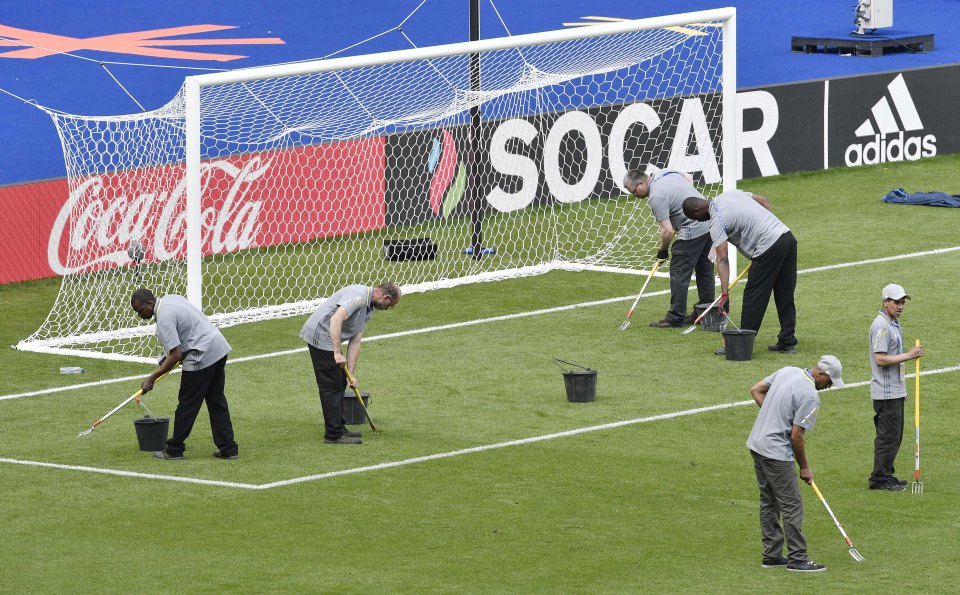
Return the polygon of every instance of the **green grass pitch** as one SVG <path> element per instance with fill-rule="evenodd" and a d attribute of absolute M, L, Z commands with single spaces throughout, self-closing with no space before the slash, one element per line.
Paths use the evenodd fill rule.
<path fill-rule="evenodd" d="M 307 353 L 301 351 L 238 362 L 245 357 L 299 349 L 303 317 L 226 328 L 233 349 L 226 384 L 242 458 L 231 462 L 214 460 L 205 411 L 201 413 L 183 461 L 159 461 L 138 450 L 132 422 L 140 414 L 132 403 L 83 439 L 76 435 L 138 388 L 138 379 L 0 400 L 0 483 L 4 488 L 0 530 L 0 592 L 209 593 L 433 593 L 862 592 L 891 589 L 931 594 L 956 591 L 960 582 L 957 439 L 959 358 L 955 284 L 960 272 L 959 214 L 953 209 L 888 205 L 879 201 L 890 189 L 960 191 L 960 155 L 922 161 L 743 181 L 739 187 L 765 195 L 799 240 L 798 355 L 766 353 L 778 330 L 772 303 L 750 362 L 729 362 L 713 355 L 720 335 L 699 331 L 687 335 L 646 326 L 667 310 L 666 279 L 654 279 L 624 333 L 617 330 L 643 279 L 629 274 L 564 273 L 408 295 L 395 310 L 378 313 L 367 332 L 357 376 L 381 433 L 362 426 L 363 446 L 323 446 L 320 407 Z M 807 437 L 807 453 L 818 485 L 866 562 L 853 562 L 839 533 L 809 487 L 802 485 L 809 552 L 829 572 L 811 577 L 760 568 L 757 490 L 745 441 L 757 412 L 748 393 L 750 385 L 783 365 L 812 366 L 824 352 L 840 356 L 850 388 L 823 393 L 818 425 Z M 873 453 L 867 329 L 878 308 L 881 286 L 902 283 L 912 295 L 902 319 L 906 340 L 922 339 L 926 352 L 921 383 L 924 495 L 867 491 Z M 146 374 L 149 366 L 24 353 L 7 348 L 0 358 L 0 397 Z M 36 329 L 55 299 L 57 280 L 0 286 L 0 338 L 10 346 Z M 599 370 L 596 402 L 568 403 L 556 357 Z M 913 379 L 909 379 L 908 421 L 896 471 L 901 478 L 913 478 Z M 145 401 L 157 415 L 173 414 L 178 376 L 162 380 Z M 80 377 L 59 374 L 66 364 L 86 367 Z M 676 417 L 652 418 L 709 406 L 716 409 Z M 737 313 L 742 286 L 732 292 Z"/>

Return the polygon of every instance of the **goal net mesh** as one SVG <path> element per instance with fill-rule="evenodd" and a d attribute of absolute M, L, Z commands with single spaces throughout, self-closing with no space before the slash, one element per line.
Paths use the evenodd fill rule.
<path fill-rule="evenodd" d="M 650 270 L 659 242 L 658 228 L 645 201 L 628 196 L 621 184 L 626 169 L 669 167 L 690 172 L 706 197 L 718 193 L 722 166 L 722 23 L 708 22 L 507 48 L 327 70 L 320 61 L 315 72 L 200 87 L 200 194 L 202 308 L 220 326 L 307 313 L 342 285 L 394 280 L 408 292 L 564 269 L 595 268 L 628 272 Z M 49 111 L 62 139 L 70 194 L 48 252 L 63 276 L 60 293 L 45 323 L 19 348 L 127 359 L 154 359 L 159 350 L 150 324 L 139 320 L 129 306 L 130 293 L 143 285 L 158 295 L 187 294 L 186 85 L 170 103 L 155 111 L 130 116 L 86 117 Z"/>

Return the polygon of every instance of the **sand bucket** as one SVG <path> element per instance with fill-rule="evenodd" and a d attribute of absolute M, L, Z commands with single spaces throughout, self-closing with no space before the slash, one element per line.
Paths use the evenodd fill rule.
<path fill-rule="evenodd" d="M 703 314 L 703 318 L 701 318 L 700 323 L 701 328 L 705 331 L 714 332 L 721 332 L 727 329 L 727 321 L 725 316 L 717 312 L 717 308 L 711 308 L 709 303 L 703 303 L 701 304 L 696 304 L 694 308 L 697 317 Z"/>
<path fill-rule="evenodd" d="M 597 371 L 575 364 L 561 360 L 556 359 L 554 360 L 563 371 L 564 383 L 568 401 L 573 402 L 589 402 L 594 401 L 596 397 Z M 570 370 L 564 367 L 560 364 L 565 364 L 579 368 L 581 370 Z"/>
<path fill-rule="evenodd" d="M 141 451 L 159 451 L 165 449 L 168 434 L 169 424 L 169 417 L 145 417 L 134 420 L 139 447 Z"/>
<path fill-rule="evenodd" d="M 345 423 L 350 425 L 367 423 L 366 416 L 351 388 L 344 392 L 343 403 L 343 418 Z M 370 407 L 370 396 L 369 392 L 359 391 L 365 407 Z"/>
<path fill-rule="evenodd" d="M 732 361 L 744 361 L 751 360 L 757 331 L 744 329 L 732 329 L 723 331 L 724 346 L 726 359 Z"/>

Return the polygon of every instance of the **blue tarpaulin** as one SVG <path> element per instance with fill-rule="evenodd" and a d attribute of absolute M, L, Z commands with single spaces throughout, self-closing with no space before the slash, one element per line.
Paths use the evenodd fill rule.
<path fill-rule="evenodd" d="M 960 207 L 960 195 L 952 195 L 941 192 L 920 192 L 912 194 L 907 193 L 904 189 L 900 188 L 892 191 L 881 199 L 885 202 L 897 204 L 937 206 L 944 207 Z"/>

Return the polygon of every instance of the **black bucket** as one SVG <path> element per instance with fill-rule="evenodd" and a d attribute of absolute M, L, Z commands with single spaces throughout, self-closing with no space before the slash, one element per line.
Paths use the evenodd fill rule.
<path fill-rule="evenodd" d="M 168 434 L 169 424 L 169 417 L 145 417 L 134 420 L 140 451 L 159 451 L 165 449 Z"/>
<path fill-rule="evenodd" d="M 727 321 L 725 316 L 717 312 L 717 308 L 711 308 L 709 303 L 703 304 L 696 304 L 694 308 L 697 317 L 706 312 L 700 320 L 700 325 L 703 330 L 711 332 L 721 332 L 727 329 Z"/>
<path fill-rule="evenodd" d="M 564 382 L 568 401 L 573 402 L 590 402 L 594 401 L 596 397 L 597 371 L 575 364 L 561 360 L 556 359 L 554 360 L 563 371 Z M 581 370 L 568 370 L 560 364 L 565 364 L 581 368 Z"/>
<path fill-rule="evenodd" d="M 584 370 L 580 371 L 568 371 L 563 373 L 566 392 L 568 401 L 573 402 L 590 402 L 595 400 L 596 395 L 597 375 L 597 371 L 593 370 Z"/>
<path fill-rule="evenodd" d="M 751 360 L 757 331 L 744 329 L 738 329 L 736 330 L 727 330 L 723 331 L 724 346 L 726 359 L 732 361 L 744 361 Z"/>
<path fill-rule="evenodd" d="M 352 388 L 345 391 L 343 399 L 343 416 L 345 424 L 363 424 L 367 421 L 364 411 L 361 407 Z M 359 391 L 365 407 L 369 407 L 370 401 L 370 396 L 368 392 Z"/>

